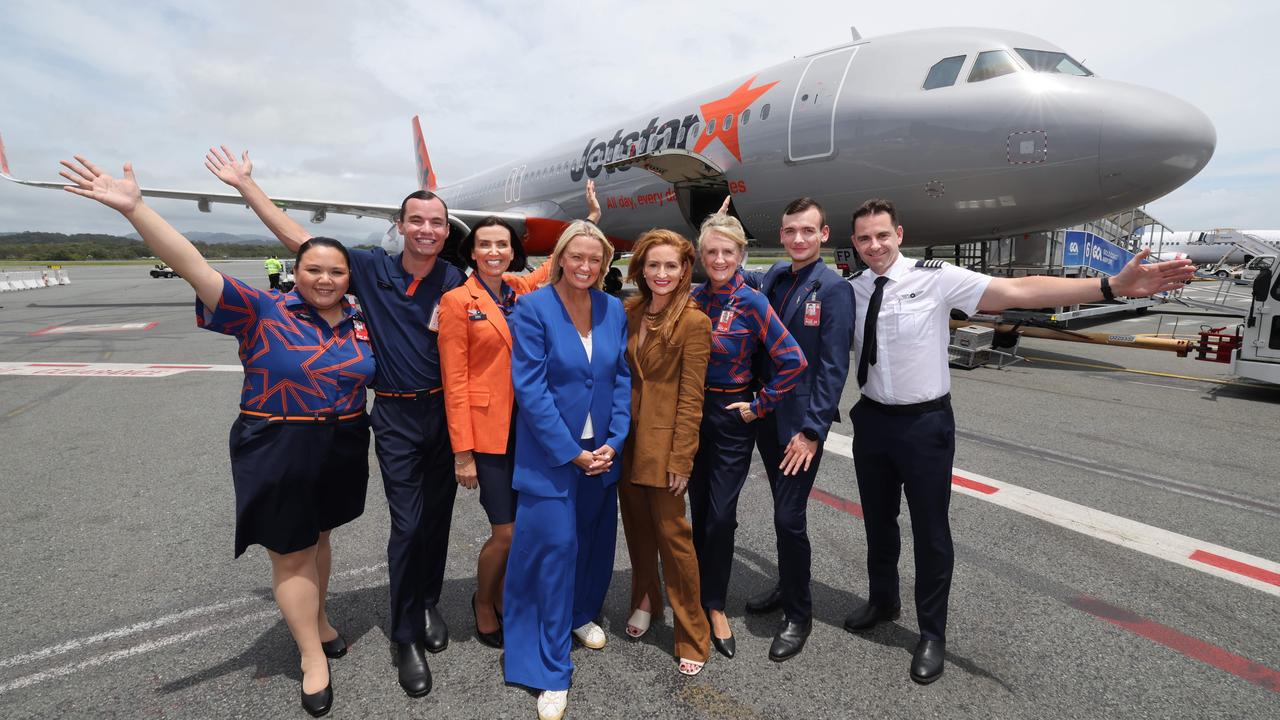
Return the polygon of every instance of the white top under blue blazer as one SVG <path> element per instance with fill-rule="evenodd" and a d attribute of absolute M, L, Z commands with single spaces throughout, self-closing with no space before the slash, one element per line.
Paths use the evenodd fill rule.
<path fill-rule="evenodd" d="M 592 288 L 592 353 L 589 359 L 580 336 L 553 286 L 547 286 L 522 297 L 510 319 L 513 342 L 512 375 L 518 409 L 513 487 L 516 491 L 542 497 L 569 497 L 571 484 L 581 478 L 581 472 L 572 462 L 582 451 L 581 433 L 589 412 L 595 433 L 594 448 L 607 443 L 620 455 L 630 424 L 630 369 L 625 357 L 627 320 L 620 300 Z M 616 483 L 623 463 L 617 458 L 611 470 L 598 477 L 605 486 Z"/>

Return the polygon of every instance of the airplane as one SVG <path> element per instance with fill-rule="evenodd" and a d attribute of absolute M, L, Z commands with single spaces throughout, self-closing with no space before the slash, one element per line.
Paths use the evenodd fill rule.
<path fill-rule="evenodd" d="M 1197 264 L 1245 263 L 1252 259 L 1257 253 L 1249 251 L 1246 239 L 1261 243 L 1275 250 L 1280 250 L 1280 230 L 1239 230 L 1222 228 L 1204 231 L 1152 231 L 1151 225 L 1137 229 L 1136 233 L 1141 247 L 1149 247 L 1152 251 L 1152 256 L 1162 260 L 1186 258 Z"/>
<path fill-rule="evenodd" d="M 478 218 L 495 213 L 518 226 L 530 255 L 548 254 L 568 220 L 586 215 L 584 183 L 593 178 L 604 210 L 599 226 L 624 250 L 642 231 L 659 226 L 690 234 L 731 195 L 731 211 L 761 245 L 777 245 L 782 210 L 790 200 L 805 194 L 823 203 L 841 238 L 840 222 L 869 197 L 886 197 L 897 204 L 909 247 L 987 240 L 1070 225 L 1142 205 L 1183 185 L 1209 162 L 1217 141 L 1211 121 L 1197 108 L 1159 91 L 1098 77 L 1058 47 L 1033 35 L 996 29 L 948 28 L 913 31 L 863 39 L 853 29 L 853 40 L 760 70 L 451 184 L 438 183 L 417 116 L 412 121 L 419 186 L 438 193 L 450 206 L 451 242 L 456 242 Z M 273 197 L 280 207 L 306 211 L 319 223 L 330 213 L 392 218 L 399 206 Z M 203 212 L 213 203 L 245 204 L 237 194 L 145 189 L 143 195 L 196 201 Z M 4 179 L 32 186 L 60 188 L 64 183 L 16 180 L 2 167 Z M 395 243 L 394 224 L 383 244 Z"/>

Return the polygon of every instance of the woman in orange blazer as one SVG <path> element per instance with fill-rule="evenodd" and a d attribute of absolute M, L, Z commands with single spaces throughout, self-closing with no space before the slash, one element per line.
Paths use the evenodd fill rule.
<path fill-rule="evenodd" d="M 480 499 L 493 531 L 479 553 L 477 573 L 478 588 L 471 601 L 478 640 L 491 647 L 502 648 L 501 615 L 502 583 L 512 536 L 516 496 L 512 488 L 512 444 L 513 392 L 511 366 L 512 341 L 507 319 L 518 296 L 534 290 L 547 280 L 548 262 L 524 277 L 506 273 L 510 267 L 524 268 L 526 253 L 514 229 L 504 220 L 492 216 L 479 221 L 460 245 L 459 252 L 473 271 L 465 283 L 442 296 L 439 305 L 439 346 L 447 418 L 458 483 L 468 489 L 480 488 Z"/>
<path fill-rule="evenodd" d="M 654 229 L 639 237 L 627 274 L 640 293 L 628 304 L 628 358 L 632 375 L 632 424 L 623 455 L 623 475 L 618 487 L 622 518 L 633 570 L 631 604 L 633 611 L 627 627 L 628 636 L 638 638 L 647 631 L 653 611 L 662 614 L 662 589 L 658 574 L 659 556 L 675 621 L 675 652 L 681 674 L 698 674 L 709 656 L 709 623 L 701 606 L 698 566 L 690 524 L 686 518 L 684 495 L 698 445 L 711 333 L 710 320 L 689 298 L 694 252 L 690 242 L 675 232 Z"/>

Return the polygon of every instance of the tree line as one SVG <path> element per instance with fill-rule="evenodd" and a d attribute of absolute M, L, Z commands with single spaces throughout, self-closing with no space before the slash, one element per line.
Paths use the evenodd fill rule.
<path fill-rule="evenodd" d="M 66 234 L 46 232 L 22 232 L 0 236 L 0 260 L 41 261 L 127 260 L 153 257 L 153 253 L 143 242 L 129 238 L 104 234 Z M 203 256 L 210 259 L 257 258 L 282 251 L 276 243 L 216 243 L 193 242 Z"/>

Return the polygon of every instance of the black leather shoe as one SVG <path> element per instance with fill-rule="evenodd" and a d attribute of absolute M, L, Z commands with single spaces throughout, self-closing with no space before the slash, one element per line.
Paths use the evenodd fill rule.
<path fill-rule="evenodd" d="M 483 644 L 492 648 L 501 649 L 504 641 L 502 628 L 500 620 L 498 629 L 492 632 L 482 632 L 479 628 L 476 607 L 476 595 L 474 592 L 471 602 L 475 624 L 475 634 L 477 639 Z"/>
<path fill-rule="evenodd" d="M 401 686 L 409 697 L 420 697 L 429 693 L 432 688 L 432 677 L 424 653 L 422 643 L 418 642 L 411 643 L 393 643 L 392 650 L 393 663 L 398 669 L 398 679 Z"/>
<path fill-rule="evenodd" d="M 886 608 L 868 602 L 855 610 L 845 619 L 843 626 L 846 631 L 855 632 L 869 629 L 879 622 L 897 620 L 901 615 L 901 604 Z"/>
<path fill-rule="evenodd" d="M 331 711 L 333 699 L 332 684 L 331 679 L 330 682 L 324 689 L 316 693 L 308 694 L 304 691 L 300 691 L 300 696 L 301 704 L 305 711 L 313 717 L 320 717 L 325 715 Z"/>
<path fill-rule="evenodd" d="M 765 593 L 750 599 L 746 603 L 745 608 L 748 613 L 755 614 L 764 614 L 772 612 L 780 608 L 782 597 L 780 586 L 775 586 Z"/>
<path fill-rule="evenodd" d="M 775 636 L 769 650 L 769 658 L 776 662 L 782 662 L 798 654 L 803 648 L 812 628 L 812 621 L 796 622 L 787 620 Z"/>
<path fill-rule="evenodd" d="M 732 659 L 736 652 L 736 641 L 734 635 L 727 638 L 720 638 L 715 635 L 714 627 L 712 624 L 711 637 L 712 643 L 715 649 L 726 658 Z M 708 609 L 706 612 L 709 624 L 711 623 L 710 612 Z"/>
<path fill-rule="evenodd" d="M 943 672 L 944 668 L 945 642 L 941 640 L 921 638 L 914 651 L 910 672 L 912 680 L 919 684 L 930 684 L 939 678 Z"/>
<path fill-rule="evenodd" d="M 340 634 L 332 640 L 322 642 L 322 649 L 327 658 L 333 659 L 337 659 L 346 655 L 348 651 L 348 646 L 344 638 Z"/>
<path fill-rule="evenodd" d="M 426 610 L 424 645 L 426 650 L 434 654 L 441 652 L 447 648 L 449 641 L 449 633 L 448 628 L 441 614 L 435 606 L 428 606 Z"/>

